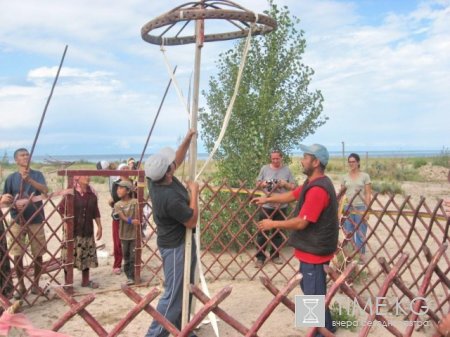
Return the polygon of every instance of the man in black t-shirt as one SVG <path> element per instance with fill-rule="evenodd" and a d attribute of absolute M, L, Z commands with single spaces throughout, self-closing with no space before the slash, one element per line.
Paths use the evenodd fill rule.
<path fill-rule="evenodd" d="M 176 168 L 180 166 L 185 157 L 192 138 L 197 133 L 191 129 L 176 152 L 170 148 L 164 148 L 158 153 L 149 157 L 145 163 L 145 172 L 148 179 L 149 194 L 152 202 L 154 220 L 157 226 L 157 244 L 163 260 L 163 268 L 165 280 L 165 290 L 157 305 L 157 310 L 180 330 L 181 328 L 184 266 L 186 228 L 195 228 L 198 217 L 198 184 L 192 181 L 187 183 L 187 190 L 174 175 Z M 167 337 L 170 333 L 162 327 L 159 322 L 154 319 L 147 332 L 146 337 Z M 191 273 L 191 284 L 193 281 L 196 260 L 195 247 L 195 241 L 193 241 L 192 248 Z M 195 333 L 189 336 L 194 337 Z"/>

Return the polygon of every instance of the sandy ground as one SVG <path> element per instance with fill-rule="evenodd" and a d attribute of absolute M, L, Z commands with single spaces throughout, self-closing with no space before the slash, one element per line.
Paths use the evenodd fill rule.
<path fill-rule="evenodd" d="M 109 332 L 119 320 L 124 317 L 134 304 L 128 297 L 121 292 L 120 287 L 125 280 L 124 275 L 112 275 L 112 241 L 111 232 L 110 209 L 107 203 L 108 193 L 106 184 L 102 185 L 94 185 L 98 191 L 103 222 L 103 237 L 101 241 L 105 243 L 106 247 L 100 259 L 100 267 L 92 271 L 92 278 L 100 284 L 100 288 L 95 291 L 96 300 L 86 308 L 103 326 Z M 238 320 L 248 327 L 252 325 L 273 297 L 256 278 L 254 281 L 234 280 L 225 277 L 217 281 L 209 282 L 209 289 L 212 295 L 227 285 L 231 285 L 233 289 L 231 294 L 220 306 Z M 294 314 L 281 304 L 276 309 L 260 330 L 259 336 L 282 337 L 305 336 L 305 330 L 294 328 Z M 50 301 L 41 301 L 33 307 L 24 307 L 23 311 L 36 327 L 48 328 L 69 308 L 60 299 L 56 298 Z M 431 200 L 435 200 L 450 195 L 450 189 L 447 183 L 405 183 L 402 188 L 416 199 L 423 195 Z M 147 313 L 142 312 L 131 323 L 120 336 L 144 336 L 147 329 L 152 319 Z M 73 336 L 91 336 L 95 335 L 88 325 L 78 316 L 74 316 L 60 331 Z M 80 287 L 81 274 L 75 270 L 75 285 L 76 299 L 79 300 L 91 291 Z M 222 322 L 219 322 L 220 336 L 235 336 L 239 335 L 234 330 Z M 198 336 L 203 337 L 215 336 L 209 324 L 205 324 L 197 332 Z M 370 336 L 389 335 L 384 328 L 376 324 L 371 330 Z M 159 286 L 157 281 L 148 286 L 134 287 L 137 292 L 144 296 L 153 286 Z M 357 332 L 339 329 L 336 336 L 358 336 Z M 413 336 L 431 336 L 433 329 L 427 328 L 424 332 L 415 332 Z M 344 295 L 338 294 L 335 300 L 343 302 L 348 301 Z M 290 295 L 291 300 L 296 294 L 301 295 L 300 289 L 296 288 Z M 279 289 L 285 285 L 286 281 L 279 281 L 274 283 Z M 395 324 L 404 332 L 404 323 L 397 320 Z M 361 324 L 365 316 L 360 315 Z M 156 306 L 156 300 L 151 303 Z"/>

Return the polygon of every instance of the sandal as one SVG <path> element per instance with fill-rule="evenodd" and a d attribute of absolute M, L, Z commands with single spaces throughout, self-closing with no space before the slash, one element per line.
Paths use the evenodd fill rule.
<path fill-rule="evenodd" d="M 99 288 L 99 284 L 91 280 L 87 283 L 89 284 L 83 285 L 83 284 L 80 286 L 84 287 L 88 287 L 92 289 L 96 289 Z"/>

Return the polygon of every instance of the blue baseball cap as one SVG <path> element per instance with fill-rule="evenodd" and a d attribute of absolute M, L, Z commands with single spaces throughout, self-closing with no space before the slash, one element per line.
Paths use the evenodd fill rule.
<path fill-rule="evenodd" d="M 320 144 L 313 144 L 309 146 L 304 145 L 300 145 L 300 149 L 304 152 L 303 153 L 315 156 L 320 162 L 321 163 L 325 166 L 328 164 L 329 156 L 328 149 L 327 151 L 326 147 Z"/>

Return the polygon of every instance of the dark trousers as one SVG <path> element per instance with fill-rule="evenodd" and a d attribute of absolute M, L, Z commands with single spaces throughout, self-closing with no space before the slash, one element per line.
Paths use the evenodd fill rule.
<path fill-rule="evenodd" d="M 328 265 L 328 263 L 322 264 L 311 264 L 303 262 L 300 262 L 300 272 L 303 277 L 300 283 L 300 286 L 305 296 L 306 295 L 326 295 L 326 274 L 324 269 L 324 265 Z M 336 330 L 336 329 L 333 325 L 331 314 L 328 306 L 325 310 L 325 328 L 332 332 Z M 322 336 L 321 334 L 317 334 L 316 337 Z"/>
<path fill-rule="evenodd" d="M 268 246 L 271 259 L 279 257 L 279 253 L 275 250 L 280 247 L 283 242 L 283 237 L 281 234 L 279 229 L 272 229 L 265 232 L 259 231 L 256 239 L 258 252 L 257 252 L 256 256 L 258 260 L 265 261 L 266 258 L 265 251 Z M 259 215 L 259 221 L 268 218 L 274 220 L 286 220 L 287 208 L 278 209 L 262 208 Z"/>
<path fill-rule="evenodd" d="M 134 280 L 135 256 L 135 239 L 131 240 L 121 240 L 122 252 L 123 256 L 124 272 L 128 279 L 130 279 Z"/>

